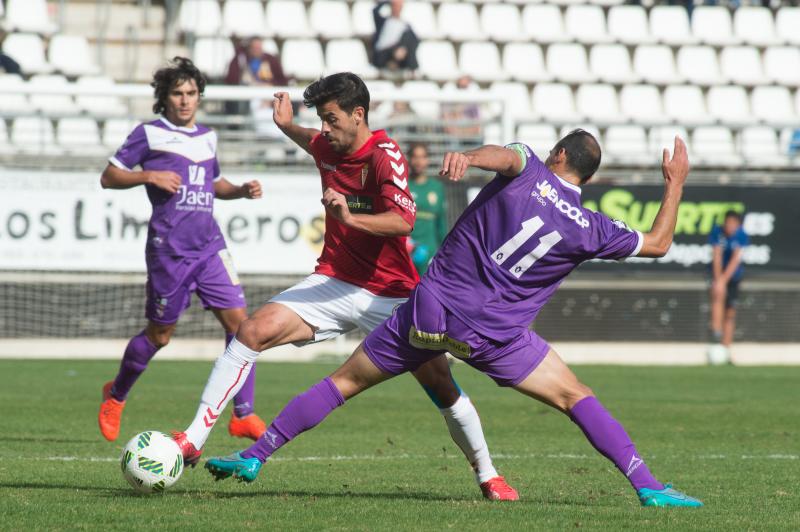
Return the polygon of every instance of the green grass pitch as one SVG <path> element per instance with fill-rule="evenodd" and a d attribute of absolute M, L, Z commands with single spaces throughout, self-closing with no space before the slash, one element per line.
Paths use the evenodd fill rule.
<path fill-rule="evenodd" d="M 318 429 L 303 435 L 277 454 L 251 486 L 230 481 L 217 483 L 201 468 L 186 471 L 174 489 L 157 496 L 136 496 L 123 480 L 117 462 L 122 446 L 137 432 L 147 429 L 166 431 L 188 425 L 212 364 L 208 362 L 160 362 L 156 359 L 129 396 L 119 442 L 104 442 L 95 424 L 102 384 L 116 371 L 116 361 L 1 361 L 0 371 L 0 530 L 145 529 L 178 530 L 554 530 L 573 529 L 750 530 L 791 529 L 800 526 L 800 410 L 797 405 L 800 368 L 680 368 L 576 367 L 576 371 L 626 427 L 656 476 L 705 501 L 705 509 L 642 509 L 625 479 L 585 441 L 580 431 L 565 416 L 512 391 L 498 388 L 487 378 L 460 363 L 453 368 L 456 377 L 478 407 L 497 467 L 522 494 L 518 504 L 483 501 L 461 454 L 450 440 L 441 417 L 410 376 L 403 376 L 369 391 L 332 414 Z M 290 398 L 335 369 L 331 364 L 267 364 L 258 364 L 257 411 L 268 421 Z M 226 454 L 248 445 L 227 435 L 227 411 L 206 446 L 206 455 Z"/>

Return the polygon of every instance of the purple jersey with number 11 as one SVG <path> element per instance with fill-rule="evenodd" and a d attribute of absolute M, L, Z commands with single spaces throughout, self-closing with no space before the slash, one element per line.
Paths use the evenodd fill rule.
<path fill-rule="evenodd" d="M 556 176 L 524 144 L 509 145 L 525 159 L 525 166 L 519 176 L 512 178 L 498 175 L 484 188 L 462 215 L 436 255 L 421 283 L 446 308 L 480 334 L 505 343 L 525 331 L 565 277 L 582 262 L 593 258 L 621 259 L 638 254 L 643 242 L 642 234 L 630 230 L 623 224 L 581 206 L 580 188 Z"/>

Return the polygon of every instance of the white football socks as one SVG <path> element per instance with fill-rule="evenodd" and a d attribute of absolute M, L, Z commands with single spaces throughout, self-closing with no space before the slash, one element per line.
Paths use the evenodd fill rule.
<path fill-rule="evenodd" d="M 243 385 L 259 353 L 250 349 L 235 338 L 228 345 L 225 351 L 216 361 L 201 397 L 200 405 L 193 421 L 186 431 L 187 438 L 198 450 L 203 447 L 217 419 L 228 403 L 238 392 Z"/>
<path fill-rule="evenodd" d="M 472 466 L 479 484 L 485 482 L 499 475 L 493 465 L 487 444 L 485 440 L 478 413 L 468 397 L 462 394 L 456 402 L 449 408 L 439 409 L 444 417 L 452 438 L 463 452 Z"/>

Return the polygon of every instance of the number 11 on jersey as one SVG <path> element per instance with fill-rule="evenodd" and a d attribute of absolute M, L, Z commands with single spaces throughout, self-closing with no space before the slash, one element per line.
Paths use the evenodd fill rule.
<path fill-rule="evenodd" d="M 492 253 L 492 258 L 498 265 L 502 265 L 509 256 L 510 256 L 532 237 L 543 225 L 544 223 L 538 215 L 532 218 L 522 222 L 522 229 L 498 249 Z M 540 242 L 535 248 L 524 256 L 508 270 L 518 279 L 525 272 L 532 267 L 535 262 L 546 254 L 557 243 L 563 238 L 557 231 L 553 231 L 541 237 Z"/>

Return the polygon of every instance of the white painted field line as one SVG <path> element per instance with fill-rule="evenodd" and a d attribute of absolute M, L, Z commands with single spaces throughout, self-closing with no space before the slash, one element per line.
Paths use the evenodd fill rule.
<path fill-rule="evenodd" d="M 435 459 L 439 458 L 454 459 L 461 459 L 461 456 L 453 452 L 446 455 L 415 455 L 409 454 L 387 455 L 376 455 L 372 454 L 360 455 L 306 456 L 294 457 L 274 457 L 269 461 L 282 462 L 350 461 L 389 461 Z M 792 454 L 742 455 L 708 454 L 704 455 L 682 455 L 681 458 L 692 458 L 700 460 L 800 460 L 800 455 Z M 492 456 L 496 459 L 529 459 L 584 460 L 594 458 L 600 455 L 573 454 L 565 453 L 539 454 L 507 454 L 499 453 Z M 26 456 L 8 457 L 0 456 L 0 461 L 9 460 L 41 460 L 63 462 L 117 462 L 120 458 L 112 457 L 51 456 L 47 457 Z M 649 455 L 650 460 L 659 457 L 656 455 Z"/>

